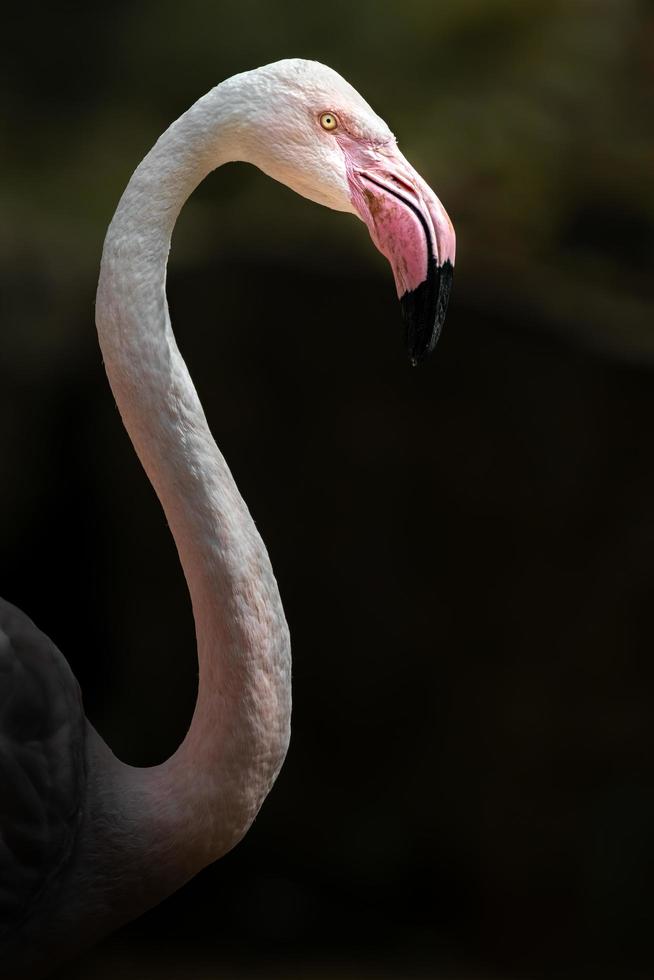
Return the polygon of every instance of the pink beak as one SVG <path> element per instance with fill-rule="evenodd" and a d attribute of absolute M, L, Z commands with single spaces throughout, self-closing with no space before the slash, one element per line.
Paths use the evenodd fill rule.
<path fill-rule="evenodd" d="M 446 313 L 451 289 L 455 254 L 455 234 L 451 221 L 436 195 L 411 166 L 393 143 L 377 147 L 362 147 L 361 143 L 344 134 L 339 134 L 338 139 L 344 154 L 352 203 L 369 230 L 374 243 L 391 264 L 406 326 L 408 352 L 412 364 L 416 364 L 433 351 L 440 334 Z"/>

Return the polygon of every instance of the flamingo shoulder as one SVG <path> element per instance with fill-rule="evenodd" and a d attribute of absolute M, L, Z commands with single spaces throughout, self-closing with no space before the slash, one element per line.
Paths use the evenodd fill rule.
<path fill-rule="evenodd" d="M 0 598 L 0 947 L 15 937 L 22 924 L 29 920 L 40 902 L 56 885 L 73 854 L 81 818 L 86 779 L 85 754 L 85 720 L 79 686 L 67 662 L 52 641 L 19 609 Z"/>

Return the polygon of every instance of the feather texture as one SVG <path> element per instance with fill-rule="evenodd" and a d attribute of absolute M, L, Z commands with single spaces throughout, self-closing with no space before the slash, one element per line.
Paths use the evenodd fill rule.
<path fill-rule="evenodd" d="M 26 615 L 9 603 L 0 599 L 0 941 L 28 918 L 40 895 L 61 872 L 71 856 L 80 822 L 86 775 L 84 760 L 85 723 L 80 688 L 66 661 L 52 641 L 39 630 Z"/>

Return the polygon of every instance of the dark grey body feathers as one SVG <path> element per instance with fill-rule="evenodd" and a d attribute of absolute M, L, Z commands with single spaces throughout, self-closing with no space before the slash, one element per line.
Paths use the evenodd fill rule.
<path fill-rule="evenodd" d="M 0 956 L 11 947 L 47 893 L 55 892 L 72 857 L 81 820 L 86 781 L 85 744 L 86 725 L 79 686 L 66 661 L 54 644 L 16 607 L 0 598 Z M 51 902 L 54 896 L 49 893 L 46 901 Z"/>

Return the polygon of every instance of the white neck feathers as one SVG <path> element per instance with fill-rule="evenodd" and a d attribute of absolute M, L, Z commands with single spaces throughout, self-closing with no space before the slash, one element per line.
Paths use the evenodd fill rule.
<path fill-rule="evenodd" d="M 288 742 L 290 715 L 290 645 L 282 605 L 266 549 L 211 434 L 198 397 L 172 332 L 165 292 L 166 265 L 173 225 L 185 200 L 211 169 L 238 156 L 237 133 L 230 108 L 229 89 L 221 85 L 202 98 L 165 132 L 135 172 L 121 200 L 106 237 L 97 296 L 96 321 L 107 374 L 125 426 L 162 505 L 174 537 L 191 596 L 195 620 L 199 663 L 199 696 L 188 735 L 174 756 L 157 769 L 125 774 L 125 779 L 148 784 L 153 806 L 166 809 L 180 839 L 195 841 L 194 862 L 207 863 L 234 844 L 249 826 L 282 763 Z"/>

